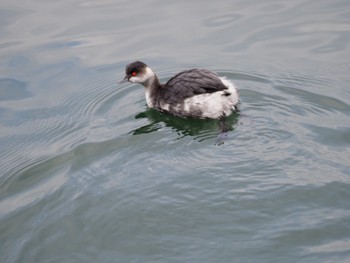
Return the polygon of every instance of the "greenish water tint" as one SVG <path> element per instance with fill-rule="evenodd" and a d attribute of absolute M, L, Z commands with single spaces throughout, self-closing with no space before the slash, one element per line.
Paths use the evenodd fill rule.
<path fill-rule="evenodd" d="M 75 0 L 59 2 L 35 1 L 25 2 L 2 1 L 0 8 L 0 262 L 284 262 L 350 262 L 350 94 L 349 89 L 350 55 L 350 2 L 345 0 L 327 1 L 223 1 L 219 2 L 201 1 L 88 1 Z M 147 109 L 142 86 L 127 84 L 120 85 L 116 82 L 123 77 L 125 65 L 136 59 L 144 61 L 156 71 L 161 81 L 165 81 L 181 70 L 195 67 L 208 68 L 236 83 L 241 97 L 240 111 L 228 118 L 229 131 L 221 135 L 218 121 L 182 119 Z"/>

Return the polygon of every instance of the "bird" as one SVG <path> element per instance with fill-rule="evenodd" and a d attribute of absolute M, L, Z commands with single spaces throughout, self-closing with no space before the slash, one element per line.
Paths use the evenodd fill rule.
<path fill-rule="evenodd" d="M 152 69 L 144 63 L 140 61 L 135 61 L 126 66 L 125 75 L 124 79 L 119 83 L 129 82 L 134 83 L 138 83 L 144 86 L 147 106 L 154 109 L 180 117 L 188 118 L 211 119 L 221 119 L 226 117 L 238 110 L 239 96 L 236 86 L 229 80 L 225 77 L 221 77 L 217 74 L 206 69 L 191 69 L 182 71 L 177 74 L 168 80 L 165 84 L 161 84 L 158 78 Z"/>

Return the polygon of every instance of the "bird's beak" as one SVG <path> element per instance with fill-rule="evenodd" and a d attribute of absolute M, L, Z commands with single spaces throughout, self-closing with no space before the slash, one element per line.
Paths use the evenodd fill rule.
<path fill-rule="evenodd" d="M 122 78 L 122 80 L 117 83 L 121 83 L 119 84 L 124 83 L 128 81 L 128 76 L 125 76 L 123 80 Z"/>

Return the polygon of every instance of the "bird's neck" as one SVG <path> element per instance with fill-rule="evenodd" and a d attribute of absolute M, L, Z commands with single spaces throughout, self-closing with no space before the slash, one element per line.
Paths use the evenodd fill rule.
<path fill-rule="evenodd" d="M 143 84 L 145 88 L 150 90 L 154 90 L 154 91 L 162 87 L 161 86 L 161 85 L 158 78 L 154 73 L 153 76 L 149 77 Z"/>
<path fill-rule="evenodd" d="M 159 81 L 158 77 L 154 74 L 152 76 L 148 78 L 145 82 L 141 83 L 144 85 L 145 89 L 146 100 L 148 107 L 153 108 L 157 107 L 157 100 L 159 93 L 160 90 L 162 86 Z"/>

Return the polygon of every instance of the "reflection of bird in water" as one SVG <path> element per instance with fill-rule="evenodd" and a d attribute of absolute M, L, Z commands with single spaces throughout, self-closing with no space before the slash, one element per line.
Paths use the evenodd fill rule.
<path fill-rule="evenodd" d="M 147 118 L 150 123 L 136 129 L 131 132 L 134 135 L 149 133 L 154 132 L 164 127 L 164 126 L 172 128 L 172 130 L 176 131 L 181 137 L 186 136 L 193 136 L 198 139 L 204 139 L 217 138 L 221 139 L 225 137 L 227 131 L 232 131 L 237 123 L 239 118 L 239 112 L 232 114 L 226 118 L 225 127 L 222 127 L 222 121 L 218 122 L 217 120 L 207 120 L 188 118 L 182 118 L 162 113 L 152 109 L 150 109 L 135 116 L 136 119 Z M 218 130 L 220 133 L 218 137 Z"/>
<path fill-rule="evenodd" d="M 164 84 L 161 84 L 152 69 L 142 62 L 138 61 L 129 64 L 126 68 L 126 76 L 122 82 L 128 81 L 134 83 L 141 83 L 145 88 L 147 106 L 156 109 L 162 112 L 170 113 L 175 116 L 196 118 L 205 119 L 223 119 L 228 116 L 233 112 L 237 110 L 237 106 L 239 101 L 238 93 L 234 84 L 225 78 L 217 76 L 217 74 L 205 69 L 195 69 L 183 71 L 177 74 Z"/>

